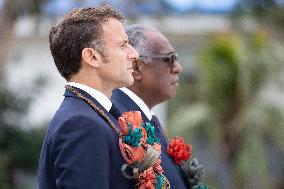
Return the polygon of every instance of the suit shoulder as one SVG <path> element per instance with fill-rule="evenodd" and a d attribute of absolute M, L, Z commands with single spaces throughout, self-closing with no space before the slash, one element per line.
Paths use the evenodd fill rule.
<path fill-rule="evenodd" d="M 110 132 L 114 132 L 112 130 L 106 121 L 95 111 L 86 103 L 80 99 L 76 99 L 71 102 L 63 102 L 58 110 L 55 114 L 49 125 L 48 131 L 48 135 L 51 137 L 57 133 L 60 132 L 68 130 L 75 130 L 73 131 L 84 129 L 84 131 L 99 133 L 104 135 Z"/>

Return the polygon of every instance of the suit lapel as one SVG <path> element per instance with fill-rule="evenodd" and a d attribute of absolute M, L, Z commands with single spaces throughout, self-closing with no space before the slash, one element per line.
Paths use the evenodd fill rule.
<path fill-rule="evenodd" d="M 140 111 L 142 116 L 143 121 L 146 122 L 150 122 L 150 121 L 144 113 L 136 103 L 127 95 L 122 91 L 119 89 L 117 89 L 113 91 L 113 97 L 117 99 L 116 100 L 120 101 L 122 105 L 123 104 L 129 111 Z M 122 111 L 121 113 L 123 113 Z"/>

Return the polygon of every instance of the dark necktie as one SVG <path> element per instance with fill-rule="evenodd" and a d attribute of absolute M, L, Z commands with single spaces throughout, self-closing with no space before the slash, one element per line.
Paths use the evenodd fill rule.
<path fill-rule="evenodd" d="M 150 121 L 152 125 L 154 125 L 157 131 L 161 136 L 163 138 L 161 138 L 164 142 L 166 146 L 168 142 L 167 140 L 167 137 L 164 131 L 164 129 L 163 129 L 159 120 L 157 117 L 158 116 L 152 115 L 152 117 L 151 121 Z"/>
<path fill-rule="evenodd" d="M 121 113 L 115 105 L 116 104 L 112 103 L 112 106 L 109 112 L 117 121 L 118 119 L 121 115 Z"/>
<path fill-rule="evenodd" d="M 168 138 L 157 117 L 158 116 L 153 115 L 151 120 L 151 124 L 155 126 L 158 136 L 160 136 L 160 141 L 162 142 L 160 142 L 162 146 L 162 150 L 168 155 L 164 156 L 165 157 L 167 156 L 169 159 L 170 157 L 167 152 L 168 140 Z M 182 172 L 180 167 L 172 161 L 179 174 L 182 177 L 180 178 L 184 178 L 184 176 Z M 185 183 L 187 183 L 186 180 Z"/>

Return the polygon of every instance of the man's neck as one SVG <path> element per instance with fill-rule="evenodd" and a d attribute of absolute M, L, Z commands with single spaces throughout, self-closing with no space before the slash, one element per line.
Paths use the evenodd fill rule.
<path fill-rule="evenodd" d="M 88 79 L 72 77 L 69 81 L 69 82 L 73 82 L 88 86 L 89 87 L 90 87 L 102 93 L 108 97 L 110 100 L 110 96 L 111 98 L 113 88 L 110 87 L 106 85 L 102 85 L 100 81 L 98 79 L 95 83 L 92 79 Z"/>
<path fill-rule="evenodd" d="M 158 104 L 158 102 L 157 104 L 153 96 L 149 95 L 149 93 L 147 93 L 144 89 L 144 91 L 140 89 L 142 88 L 136 87 L 132 85 L 132 86 L 127 87 L 128 89 L 132 91 L 138 96 L 142 99 L 149 108 L 151 110 L 154 106 Z"/>
<path fill-rule="evenodd" d="M 90 95 L 95 99 L 108 111 L 111 109 L 112 103 L 108 97 L 106 95 L 99 91 L 93 88 L 83 84 L 74 82 L 68 82 L 68 84 L 67 85 L 78 88 L 84 91 Z"/>
<path fill-rule="evenodd" d="M 149 120 L 153 119 L 152 118 L 152 115 L 153 113 L 146 104 L 139 96 L 129 89 L 125 87 L 119 89 L 122 90 L 136 105 L 140 108 L 141 112 L 143 112 L 148 119 Z"/>

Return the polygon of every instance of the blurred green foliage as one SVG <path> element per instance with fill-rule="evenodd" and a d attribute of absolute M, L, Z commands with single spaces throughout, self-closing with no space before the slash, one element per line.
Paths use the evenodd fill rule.
<path fill-rule="evenodd" d="M 2 86 L 0 88 L 0 154 L 0 189 L 12 189 L 16 188 L 15 183 L 15 175 L 17 170 L 23 170 L 34 174 L 37 169 L 39 156 L 40 151 L 44 135 L 44 131 L 43 127 L 37 129 L 25 130 L 21 129 L 22 122 L 21 121 L 26 114 L 29 108 L 28 108 L 31 101 L 31 97 L 20 97 L 7 89 L 6 87 Z"/>
<path fill-rule="evenodd" d="M 240 0 L 237 6 L 232 14 L 233 18 L 252 17 L 256 19 L 258 23 L 266 25 L 268 25 L 275 30 L 276 30 L 280 31 L 283 35 L 284 23 L 284 10 L 283 1 L 281 0 Z"/>
<path fill-rule="evenodd" d="M 284 146 L 280 138 L 284 136 L 284 115 L 283 108 L 276 103 L 264 97 L 269 90 L 268 86 L 281 84 L 279 80 L 283 69 L 282 62 L 284 61 L 283 52 L 279 51 L 277 44 L 266 31 L 260 30 L 249 34 L 235 33 L 225 33 L 213 34 L 205 48 L 201 49 L 198 58 L 198 71 L 196 80 L 188 80 L 185 72 L 178 96 L 169 104 L 170 134 L 183 136 L 188 142 L 193 144 L 193 155 L 204 162 L 208 170 L 205 176 L 208 185 L 214 188 L 256 188 L 260 189 L 271 188 L 283 188 Z"/>

